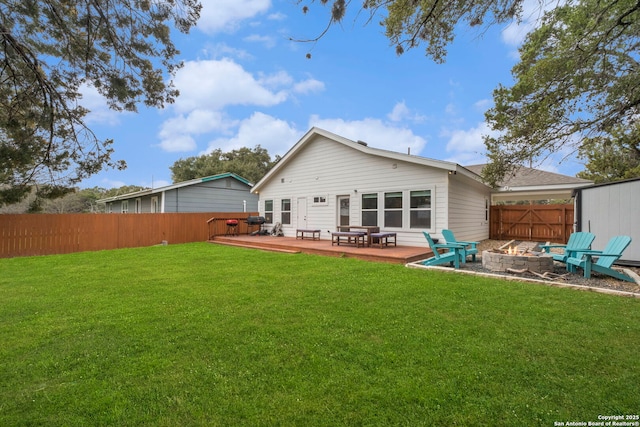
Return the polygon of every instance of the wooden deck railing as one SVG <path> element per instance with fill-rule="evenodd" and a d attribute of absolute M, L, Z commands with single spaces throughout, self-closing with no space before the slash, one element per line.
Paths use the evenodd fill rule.
<path fill-rule="evenodd" d="M 207 219 L 208 233 L 209 239 L 213 239 L 217 236 L 221 236 L 233 234 L 249 234 L 260 229 L 259 225 L 254 225 L 252 226 L 247 224 L 246 220 L 248 216 L 258 216 L 258 213 L 242 213 L 240 214 L 234 213 L 224 214 Z M 238 224 L 234 227 L 230 227 L 226 222 L 230 220 L 236 220 Z"/>

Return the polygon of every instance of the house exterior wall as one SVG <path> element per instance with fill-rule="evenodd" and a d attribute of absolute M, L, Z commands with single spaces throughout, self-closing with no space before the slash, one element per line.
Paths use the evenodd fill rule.
<path fill-rule="evenodd" d="M 172 189 L 165 192 L 164 208 L 164 212 L 243 212 L 243 201 L 246 201 L 246 211 L 257 211 L 258 203 L 258 196 L 250 193 L 249 188 L 245 185 L 232 178 L 226 178 L 217 180 L 205 182 L 189 186 Z"/>
<path fill-rule="evenodd" d="M 489 238 L 489 216 L 491 200 L 491 191 L 485 186 L 464 177 L 453 175 L 450 180 L 449 189 L 448 212 L 448 226 L 443 228 L 451 229 L 455 234 L 456 239 L 463 241 L 481 241 Z"/>
<path fill-rule="evenodd" d="M 398 244 L 413 246 L 426 246 L 422 231 L 428 231 L 439 237 L 439 231 L 448 226 L 449 180 L 448 171 L 391 159 L 362 152 L 318 135 L 315 140 L 307 144 L 261 188 L 259 211 L 268 218 L 272 214 L 272 223 L 281 222 L 285 236 L 293 237 L 297 228 L 322 229 L 321 238 L 329 240 L 331 231 L 335 231 L 338 224 L 338 199 L 343 196 L 348 196 L 350 201 L 350 225 L 362 225 L 362 211 L 363 195 L 376 194 L 378 202 L 377 223 L 381 230 L 396 232 Z M 431 191 L 431 228 L 410 228 L 410 199 L 411 191 Z M 390 227 L 385 224 L 385 193 L 402 193 L 402 227 Z M 291 211 L 283 217 L 282 199 L 291 200 Z M 272 213 L 265 210 L 267 201 L 272 201 L 273 209 Z M 299 215 L 306 211 L 306 217 Z M 286 216 L 291 219 L 287 225 Z"/>
<path fill-rule="evenodd" d="M 152 199 L 157 198 L 157 213 L 163 212 L 167 213 L 228 212 L 242 212 L 245 206 L 243 201 L 246 201 L 246 212 L 254 212 L 258 210 L 258 196 L 249 192 L 250 188 L 246 185 L 233 178 L 229 177 L 210 181 L 206 181 L 188 186 L 175 188 L 164 191 L 127 199 L 128 207 L 128 213 L 136 213 L 136 199 L 140 200 L 141 213 L 152 213 Z M 123 199 L 107 203 L 107 212 L 110 208 L 112 213 L 122 213 Z"/>
<path fill-rule="evenodd" d="M 619 235 L 626 235 L 631 237 L 632 241 L 623 254 L 622 259 L 640 262 L 640 223 L 637 218 L 637 214 L 640 210 L 640 179 L 585 188 L 579 190 L 580 195 L 575 202 L 581 205 L 575 207 L 579 217 L 578 231 L 588 231 L 594 233 L 596 237 L 592 245 L 593 249 L 600 250 L 605 247 L 610 238 Z"/>

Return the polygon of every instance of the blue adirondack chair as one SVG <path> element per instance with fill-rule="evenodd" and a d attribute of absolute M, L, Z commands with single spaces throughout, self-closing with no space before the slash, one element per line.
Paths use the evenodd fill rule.
<path fill-rule="evenodd" d="M 582 250 L 574 257 L 568 257 L 566 261 L 568 270 L 574 272 L 579 268 L 583 269 L 585 278 L 590 278 L 592 271 L 611 276 L 624 281 L 635 282 L 632 278 L 625 274 L 611 268 L 614 262 L 620 258 L 623 252 L 631 242 L 631 238 L 627 236 L 617 236 L 610 239 L 607 245 L 602 251 L 592 250 Z"/>
<path fill-rule="evenodd" d="M 446 243 L 442 244 L 436 244 L 428 232 L 423 232 L 424 235 L 430 247 L 434 254 L 434 256 L 422 262 L 423 265 L 430 266 L 438 265 L 448 263 L 458 269 L 461 262 L 464 263 L 463 253 L 464 247 L 463 245 Z M 448 249 L 448 251 L 443 253 L 439 253 L 439 249 Z"/>
<path fill-rule="evenodd" d="M 477 246 L 480 242 L 462 241 L 458 241 L 455 237 L 453 231 L 447 229 L 443 229 L 442 234 L 446 242 L 446 243 L 457 244 L 463 245 L 463 259 L 470 255 L 472 256 L 472 262 L 476 262 L 476 255 L 478 252 Z"/>
<path fill-rule="evenodd" d="M 575 232 L 570 235 L 566 245 L 558 244 L 540 245 L 544 252 L 549 253 L 555 261 L 566 263 L 567 258 L 572 257 L 580 257 L 576 254 L 585 250 L 590 250 L 592 242 L 595 238 L 595 235 L 589 232 Z M 553 248 L 558 248 L 563 249 L 562 253 L 549 252 Z"/>

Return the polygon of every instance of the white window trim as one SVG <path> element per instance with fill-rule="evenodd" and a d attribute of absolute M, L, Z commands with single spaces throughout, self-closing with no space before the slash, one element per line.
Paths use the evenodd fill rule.
<path fill-rule="evenodd" d="M 310 206 L 328 206 L 328 202 L 329 198 L 328 195 L 314 195 L 316 196 L 312 196 L 312 205 Z"/>
<path fill-rule="evenodd" d="M 407 216 L 407 228 L 411 230 L 419 230 L 423 229 L 419 227 L 413 228 L 411 226 L 411 212 L 415 210 L 416 211 L 429 211 L 431 215 L 431 222 L 430 227 L 426 230 L 433 230 L 433 223 L 435 219 L 434 211 L 435 201 L 434 196 L 434 192 L 433 188 L 423 188 L 419 189 L 408 190 L 406 195 L 408 204 L 407 209 L 408 209 Z M 411 209 L 411 192 L 415 191 L 429 191 L 431 206 L 428 208 L 419 208 Z"/>
<path fill-rule="evenodd" d="M 431 195 L 431 228 L 423 230 L 429 232 L 434 232 L 436 229 L 436 213 L 437 209 L 436 196 L 436 185 L 426 185 L 421 187 L 400 190 L 396 189 L 374 190 L 362 190 L 362 194 L 372 194 L 374 193 L 378 195 L 378 224 L 381 229 L 405 232 L 416 232 L 422 230 L 421 228 L 411 228 L 410 224 L 411 206 L 411 191 L 430 191 Z M 384 206 L 386 193 L 396 193 L 401 191 L 403 202 L 402 215 L 403 227 L 385 227 L 384 218 L 386 209 Z M 362 204 L 360 202 L 359 212 L 361 222 L 362 219 Z"/>
<path fill-rule="evenodd" d="M 267 213 L 270 211 L 271 215 L 272 222 L 267 222 L 267 224 L 273 224 L 273 219 L 275 215 L 276 198 L 268 198 L 263 201 L 263 213 L 265 217 L 267 217 Z M 268 211 L 266 209 L 266 203 L 267 201 L 271 201 L 271 209 L 272 210 Z"/>
<path fill-rule="evenodd" d="M 287 226 L 291 226 L 293 221 L 293 201 L 292 203 L 293 198 L 291 197 L 283 197 L 283 198 L 279 200 L 279 204 L 278 204 L 280 208 L 279 211 L 280 220 L 281 224 L 283 227 Z M 285 224 L 282 220 L 282 217 L 283 213 L 289 213 L 289 222 Z M 284 199 L 289 201 L 289 210 L 287 211 L 283 210 L 283 203 Z"/>

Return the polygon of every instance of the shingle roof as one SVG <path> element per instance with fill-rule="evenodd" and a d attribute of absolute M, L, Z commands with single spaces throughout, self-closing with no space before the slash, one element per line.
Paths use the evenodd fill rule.
<path fill-rule="evenodd" d="M 152 189 L 147 189 L 127 194 L 119 195 L 97 200 L 98 203 L 102 203 L 120 200 L 125 200 L 150 194 L 159 193 L 177 188 L 189 186 L 209 181 L 213 181 L 231 177 L 252 188 L 253 184 L 241 176 L 228 172 L 220 174 L 199 178 L 172 184 L 163 187 L 159 187 Z"/>
<path fill-rule="evenodd" d="M 526 167 L 522 166 L 509 177 L 500 182 L 498 186 L 505 187 L 519 187 L 532 186 L 555 185 L 561 185 L 574 184 L 581 185 L 592 184 L 592 181 L 566 175 Z M 465 166 L 465 168 L 479 175 L 486 164 L 479 164 L 477 165 Z"/>

